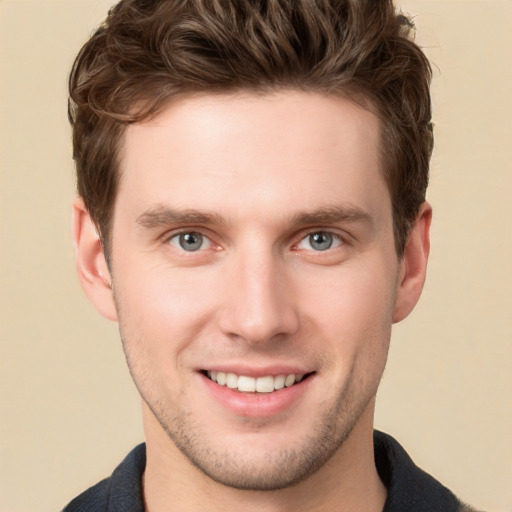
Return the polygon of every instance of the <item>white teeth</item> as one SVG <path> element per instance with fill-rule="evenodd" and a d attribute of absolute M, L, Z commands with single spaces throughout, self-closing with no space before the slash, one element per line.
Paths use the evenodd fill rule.
<path fill-rule="evenodd" d="M 256 379 L 246 376 L 239 376 L 238 381 L 238 390 L 242 392 L 255 392 L 256 390 Z"/>
<path fill-rule="evenodd" d="M 256 392 L 269 393 L 273 391 L 274 391 L 274 378 L 271 376 L 264 376 L 266 377 L 261 377 L 257 378 L 256 383 Z"/>
<path fill-rule="evenodd" d="M 286 376 L 284 375 L 280 375 L 274 378 L 274 386 L 276 390 L 277 390 L 281 389 L 285 387 L 285 382 Z"/>
<path fill-rule="evenodd" d="M 305 374 L 293 374 L 273 376 L 269 375 L 256 378 L 242 375 L 239 376 L 233 373 L 220 372 L 212 371 L 208 371 L 207 374 L 210 379 L 222 386 L 226 386 L 231 389 L 236 389 L 241 392 L 251 392 L 268 393 L 288 387 L 303 380 Z"/>
<path fill-rule="evenodd" d="M 238 377 L 237 375 L 232 373 L 228 373 L 227 375 L 227 379 L 226 384 L 228 388 L 235 389 L 238 387 Z"/>
<path fill-rule="evenodd" d="M 285 382 L 285 386 L 288 387 L 292 386 L 295 382 L 295 375 L 293 374 L 286 376 Z"/>

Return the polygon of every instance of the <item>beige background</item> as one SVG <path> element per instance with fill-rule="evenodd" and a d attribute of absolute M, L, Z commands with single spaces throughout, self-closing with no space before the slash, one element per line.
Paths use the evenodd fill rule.
<path fill-rule="evenodd" d="M 0 308 L 0 512 L 56 511 L 79 492 L 109 473 L 134 444 L 142 440 L 138 399 L 125 366 L 115 326 L 100 318 L 82 295 L 75 274 L 69 230 L 69 216 L 74 187 L 66 111 L 66 79 L 74 55 L 110 4 L 107 0 L 73 1 L 0 0 Z M 469 502 L 490 512 L 512 511 L 512 0 L 402 1 L 403 9 L 417 15 L 418 37 L 437 66 L 433 88 L 437 143 L 432 165 L 430 199 L 434 206 L 433 244 L 428 283 L 419 307 L 407 321 L 395 329 L 390 359 L 379 395 L 376 426 L 398 437 L 418 463 Z"/>

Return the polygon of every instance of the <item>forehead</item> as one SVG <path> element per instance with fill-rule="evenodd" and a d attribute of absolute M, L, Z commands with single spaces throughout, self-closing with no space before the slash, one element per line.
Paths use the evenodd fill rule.
<path fill-rule="evenodd" d="M 365 210 L 373 200 L 382 200 L 378 195 L 387 194 L 379 158 L 379 121 L 373 113 L 345 98 L 300 91 L 281 91 L 271 94 L 198 95 L 179 99 L 170 104 L 156 118 L 127 127 L 122 154 L 121 173 L 116 210 L 126 203 L 140 210 L 156 205 L 172 203 L 173 208 L 187 208 L 211 210 L 225 209 L 227 215 L 249 211 L 262 214 L 267 207 L 274 213 L 280 209 L 293 215 L 293 206 L 304 210 L 355 202 Z"/>

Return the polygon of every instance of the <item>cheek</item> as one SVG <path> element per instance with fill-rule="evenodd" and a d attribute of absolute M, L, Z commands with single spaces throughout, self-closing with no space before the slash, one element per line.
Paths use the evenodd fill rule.
<path fill-rule="evenodd" d="M 207 272 L 196 269 L 175 269 L 161 265 L 148 266 L 126 261 L 114 275 L 114 286 L 116 302 L 120 319 L 120 323 L 124 324 L 124 330 L 129 337 L 139 339 L 155 352 L 176 352 L 188 344 L 204 326 L 214 309 L 214 291 L 219 289 L 218 285 L 214 286 Z M 139 266 L 144 271 L 136 271 Z"/>
<path fill-rule="evenodd" d="M 187 370 L 186 356 L 187 350 L 193 343 L 204 326 L 207 307 L 205 294 L 198 293 L 196 288 L 190 279 L 181 279 L 175 274 L 172 279 L 159 269 L 146 267 L 142 273 L 135 272 L 127 265 L 132 271 L 124 273 L 119 269 L 114 280 L 115 299 L 118 312 L 119 326 L 125 354 L 130 370 L 141 395 L 147 399 L 161 394 L 163 389 L 168 393 L 184 392 L 183 381 L 183 372 Z"/>
<path fill-rule="evenodd" d="M 315 327 L 326 341 L 332 345 L 332 350 L 348 353 L 366 352 L 371 353 L 386 351 L 389 342 L 395 298 L 395 284 L 389 268 L 384 270 L 381 263 L 377 261 L 370 264 L 348 266 L 335 269 L 323 278 L 310 276 L 307 284 L 298 294 L 304 315 Z"/>

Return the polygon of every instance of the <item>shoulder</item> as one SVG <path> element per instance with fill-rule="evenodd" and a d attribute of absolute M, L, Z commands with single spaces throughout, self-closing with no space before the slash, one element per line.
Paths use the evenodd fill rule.
<path fill-rule="evenodd" d="M 74 499 L 64 508 L 62 512 L 99 512 L 108 511 L 108 498 L 111 480 L 111 478 L 107 478 L 85 491 Z"/>
<path fill-rule="evenodd" d="M 414 463 L 402 446 L 391 436 L 375 431 L 374 436 L 375 461 L 380 478 L 387 488 L 388 496 L 384 512 L 397 512 L 414 510 L 416 512 L 432 512 L 433 510 L 441 512 L 478 512 L 463 503 L 448 489 L 430 475 L 418 467 Z"/>
<path fill-rule="evenodd" d="M 141 444 L 132 450 L 128 455 L 114 471 L 111 476 L 91 487 L 75 498 L 61 512 L 143 512 L 142 477 L 145 468 L 146 458 L 145 444 Z"/>
<path fill-rule="evenodd" d="M 472 507 L 466 504 L 462 503 L 461 502 L 459 509 L 458 508 L 457 512 L 481 512 L 483 511 L 478 511 Z"/>

